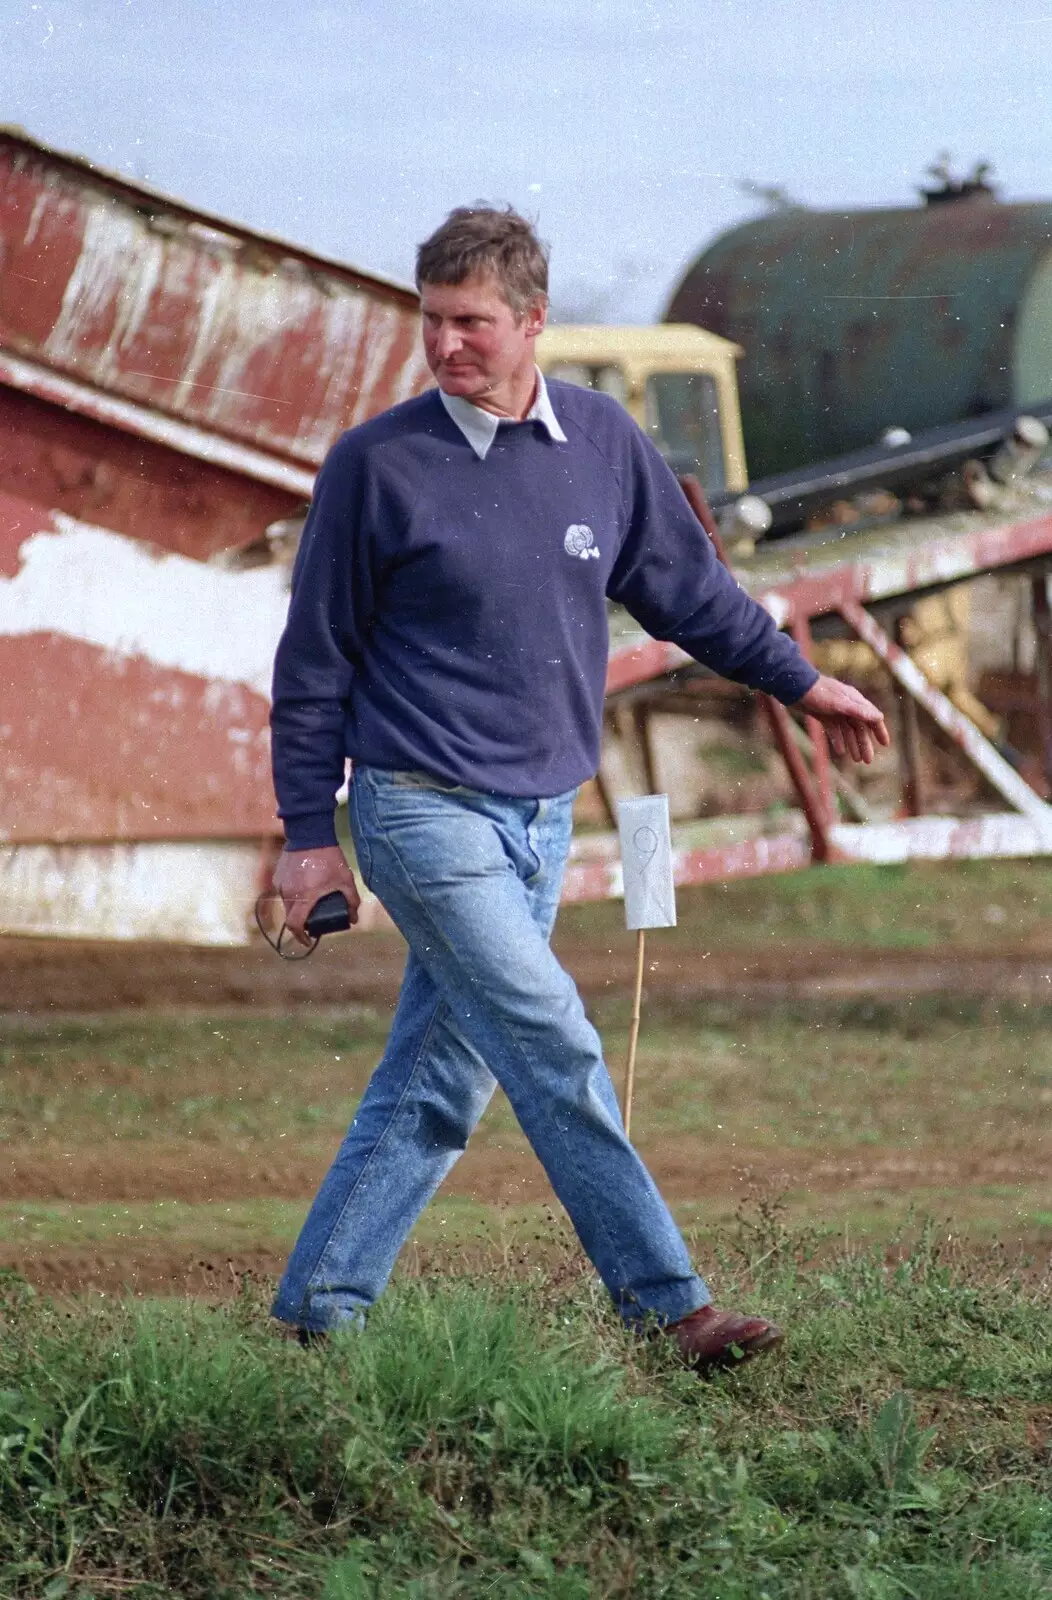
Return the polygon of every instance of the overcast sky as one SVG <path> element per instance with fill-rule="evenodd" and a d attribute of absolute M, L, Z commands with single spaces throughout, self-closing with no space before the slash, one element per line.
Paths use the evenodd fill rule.
<path fill-rule="evenodd" d="M 660 314 L 683 269 L 708 239 L 761 208 L 740 189 L 742 179 L 779 184 L 808 205 L 845 207 L 910 203 L 926 166 L 946 148 L 961 167 L 992 160 L 1007 198 L 1052 197 L 1052 0 L 786 0 L 277 0 L 0 0 L 0 121 L 20 124 L 38 138 L 148 181 L 194 204 L 400 279 L 411 278 L 413 249 L 452 205 L 481 197 L 511 201 L 535 217 L 553 248 L 553 293 L 558 305 L 644 319 Z"/>

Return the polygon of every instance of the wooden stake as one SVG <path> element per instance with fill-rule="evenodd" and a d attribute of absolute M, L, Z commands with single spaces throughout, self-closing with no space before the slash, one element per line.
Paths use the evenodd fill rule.
<path fill-rule="evenodd" d="M 635 984 L 628 1055 L 623 1098 L 623 1121 L 626 1135 L 630 1134 L 631 1115 L 636 1053 L 641 1019 L 641 1002 L 645 953 L 645 929 L 637 929 L 637 954 Z"/>

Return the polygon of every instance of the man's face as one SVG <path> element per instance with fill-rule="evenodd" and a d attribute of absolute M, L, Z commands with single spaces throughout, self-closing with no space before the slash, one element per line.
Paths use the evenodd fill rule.
<path fill-rule="evenodd" d="M 421 291 L 422 334 L 427 363 L 440 388 L 447 394 L 480 403 L 503 386 L 533 372 L 535 339 L 545 324 L 545 307 L 542 301 L 527 310 L 520 319 L 510 307 L 493 275 L 476 275 L 459 284 L 423 284 Z"/>

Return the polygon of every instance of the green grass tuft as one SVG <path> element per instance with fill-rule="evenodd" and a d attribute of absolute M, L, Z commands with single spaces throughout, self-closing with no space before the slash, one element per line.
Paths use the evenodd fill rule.
<path fill-rule="evenodd" d="M 713 1596 L 715 1600 L 840 1600 L 973 1595 L 1038 1600 L 1052 1579 L 1049 1449 L 1052 1426 L 1052 1343 L 1046 1285 L 1010 1277 L 995 1263 L 943 1256 L 928 1233 L 904 1260 L 847 1251 L 805 1269 L 806 1244 L 782 1234 L 765 1241 L 743 1236 L 725 1248 L 720 1298 L 768 1310 L 788 1327 L 786 1353 L 704 1381 L 680 1369 L 667 1345 L 641 1345 L 626 1335 L 573 1257 L 510 1287 L 496 1275 L 400 1283 L 374 1312 L 364 1333 L 349 1331 L 308 1352 L 281 1338 L 267 1316 L 264 1286 L 247 1282 L 235 1302 L 212 1310 L 190 1302 L 53 1304 L 7 1276 L 0 1361 L 0 1592 L 13 1598 L 134 1594 L 148 1599 L 229 1600 L 255 1594 L 332 1599 L 408 1596 Z"/>
<path fill-rule="evenodd" d="M 978 860 L 880 865 L 833 865 L 798 873 L 727 881 L 678 892 L 678 930 L 660 933 L 647 943 L 657 952 L 690 954 L 701 938 L 714 949 L 794 947 L 813 943 L 872 950 L 955 946 L 963 951 L 1019 947 L 1035 940 L 1045 949 L 1052 910 L 1052 868 L 1046 860 Z M 623 908 L 613 901 L 564 907 L 559 920 L 560 935 L 569 942 L 576 935 L 624 938 Z"/>

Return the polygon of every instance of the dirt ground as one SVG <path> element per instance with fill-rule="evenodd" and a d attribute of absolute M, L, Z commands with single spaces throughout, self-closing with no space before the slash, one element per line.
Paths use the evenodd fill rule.
<path fill-rule="evenodd" d="M 303 963 L 280 963 L 260 941 L 246 948 L 213 950 L 157 944 L 0 939 L 0 1012 L 25 1016 L 149 1009 L 201 1009 L 217 1015 L 227 1008 L 284 1011 L 300 1006 L 391 1005 L 398 992 L 405 950 L 397 935 L 375 933 L 347 940 L 329 939 Z M 806 947 L 712 951 L 701 959 L 665 949 L 659 937 L 652 940 L 646 992 L 674 1000 L 716 995 L 772 1000 L 939 993 L 981 994 L 1052 1002 L 1052 948 L 963 952 L 955 947 L 877 951 L 809 941 Z M 611 948 L 606 940 L 557 937 L 554 947 L 587 998 L 628 990 L 634 974 L 634 946 L 625 936 Z"/>
<path fill-rule="evenodd" d="M 297 1200 L 313 1193 L 325 1170 L 327 1154 L 314 1148 L 309 1155 L 203 1145 L 140 1140 L 41 1154 L 30 1153 L 7 1155 L 0 1173 L 0 1200 L 103 1202 L 136 1202 L 160 1198 L 189 1202 L 227 1202 L 259 1197 Z M 1047 1161 L 1025 1143 L 982 1150 L 927 1145 L 910 1151 L 852 1150 L 847 1158 L 824 1158 L 792 1146 L 781 1149 L 736 1147 L 732 1153 L 707 1151 L 700 1163 L 697 1136 L 650 1138 L 642 1130 L 637 1143 L 670 1199 L 687 1201 L 726 1197 L 749 1185 L 834 1193 L 852 1190 L 910 1191 L 923 1184 L 943 1188 L 1041 1182 L 1047 1175 Z M 521 1205 L 551 1198 L 544 1172 L 529 1151 L 468 1147 L 446 1190 L 484 1204 Z"/>
<path fill-rule="evenodd" d="M 404 951 L 397 937 L 375 933 L 354 943 L 352 955 L 334 939 L 303 965 L 281 965 L 263 948 L 211 951 L 180 947 L 0 940 L 0 1012 L 45 1029 L 61 1015 L 123 1011 L 284 1012 L 299 1007 L 390 1006 L 398 990 Z M 952 993 L 1048 1003 L 1052 998 L 1052 950 L 966 954 L 957 949 L 880 952 L 810 944 L 807 949 L 717 951 L 702 961 L 657 948 L 647 976 L 647 993 L 677 1002 L 721 996 L 771 1001 Z M 1040 1193 L 1048 1178 L 1047 1159 L 1023 1129 L 1012 1146 L 961 1149 L 948 1131 L 945 1143 L 903 1151 L 869 1148 L 829 1160 L 795 1147 L 709 1152 L 700 1166 L 697 1138 L 639 1139 L 642 1152 L 670 1201 L 719 1202 L 729 1210 L 748 1193 L 806 1192 L 811 1195 L 906 1196 L 921 1188 L 957 1190 L 1026 1185 Z M 0 1170 L 0 1199 L 40 1203 L 175 1200 L 216 1202 L 256 1198 L 304 1200 L 315 1190 L 329 1156 L 324 1149 L 233 1148 L 146 1140 L 79 1147 L 71 1139 L 67 1150 L 9 1149 Z M 213 1259 L 173 1241 L 122 1242 L 81 1248 L 31 1246 L 6 1260 L 50 1291 L 230 1292 L 243 1272 L 272 1275 L 283 1265 L 281 1255 L 266 1248 Z M 469 1148 L 444 1192 L 489 1204 L 516 1206 L 552 1198 L 543 1172 L 529 1153 Z M 588 1000 L 628 990 L 635 960 L 629 940 L 611 950 L 606 940 L 562 939 L 558 950 Z"/>
<path fill-rule="evenodd" d="M 728 1213 L 751 1196 L 806 1191 L 809 1197 L 854 1195 L 862 1201 L 878 1192 L 886 1205 L 924 1189 L 977 1189 L 992 1185 L 1040 1185 L 1047 1180 L 1047 1162 L 1033 1149 L 963 1152 L 950 1147 L 891 1153 L 875 1150 L 861 1159 L 856 1150 L 839 1159 L 823 1159 L 794 1148 L 708 1153 L 701 1164 L 696 1138 L 653 1143 L 642 1137 L 638 1145 L 669 1202 L 716 1203 Z M 157 1199 L 218 1202 L 260 1197 L 303 1200 L 314 1192 L 325 1170 L 325 1159 L 271 1158 L 168 1144 L 131 1150 L 72 1152 L 60 1159 L 18 1158 L 4 1165 L 0 1197 L 31 1201 L 75 1200 L 85 1203 Z M 119 1245 L 81 1248 L 38 1246 L 19 1252 L 18 1269 L 40 1286 L 68 1290 L 90 1287 L 110 1292 L 126 1284 L 141 1290 L 190 1291 L 203 1284 L 221 1288 L 244 1270 L 273 1274 L 283 1266 L 284 1254 L 263 1250 L 204 1260 L 201 1250 L 158 1239 L 143 1248 L 122 1240 Z M 490 1205 L 512 1207 L 552 1201 L 551 1191 L 540 1165 L 527 1153 L 468 1148 L 443 1192 Z"/>

